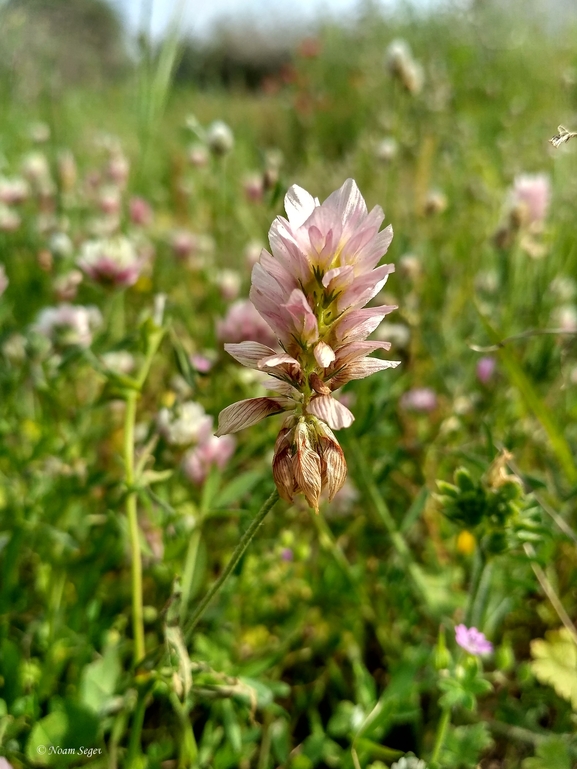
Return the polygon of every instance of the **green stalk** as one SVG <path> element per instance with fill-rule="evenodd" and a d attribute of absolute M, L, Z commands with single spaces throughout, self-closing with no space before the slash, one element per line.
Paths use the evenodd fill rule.
<path fill-rule="evenodd" d="M 134 456 L 134 434 L 137 402 L 164 333 L 163 329 L 153 323 L 147 328 L 146 345 L 146 354 L 135 383 L 136 389 L 128 389 L 125 395 L 126 409 L 124 431 L 124 447 L 125 481 L 127 491 L 126 502 L 126 513 L 128 522 L 131 553 L 131 581 L 134 648 L 134 663 L 135 667 L 145 656 L 142 586 L 142 563 L 137 511 L 137 491 L 135 487 L 136 480 Z"/>
<path fill-rule="evenodd" d="M 265 502 L 258 513 L 253 519 L 234 551 L 229 562 L 218 579 L 202 600 L 193 614 L 186 628 L 184 633 L 186 641 L 190 640 L 193 631 L 210 603 L 214 597 L 222 587 L 240 560 L 256 533 L 268 513 L 279 499 L 278 491 L 275 489 L 268 499 Z"/>
<path fill-rule="evenodd" d="M 432 769 L 436 769 L 438 762 L 438 758 L 444 744 L 448 727 L 451 719 L 451 707 L 445 707 L 442 712 L 437 729 L 434 748 L 429 763 Z"/>
<path fill-rule="evenodd" d="M 134 666 L 145 656 L 142 587 L 142 565 L 137 510 L 137 497 L 136 492 L 133 488 L 135 483 L 134 464 L 134 433 L 138 392 L 130 391 L 126 397 L 126 411 L 125 418 L 124 441 L 125 482 L 128 489 L 126 500 L 126 512 L 128 521 L 131 553 L 132 616 L 133 624 L 134 648 Z"/>
<path fill-rule="evenodd" d="M 201 540 L 201 524 L 198 523 L 190 538 L 186 556 L 182 580 L 181 602 L 180 609 L 180 623 L 183 623 L 187 613 L 191 590 L 195 572 L 199 548 Z"/>

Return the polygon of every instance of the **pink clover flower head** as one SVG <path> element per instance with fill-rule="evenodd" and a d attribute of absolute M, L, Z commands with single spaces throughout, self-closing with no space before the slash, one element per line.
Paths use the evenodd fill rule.
<path fill-rule="evenodd" d="M 152 222 L 154 217 L 154 213 L 152 208 L 148 201 L 141 197 L 137 197 L 130 198 L 129 205 L 129 214 L 131 222 L 135 225 L 143 227 L 148 227 Z"/>
<path fill-rule="evenodd" d="M 245 340 L 250 339 L 263 345 L 271 346 L 276 345 L 276 337 L 267 322 L 263 319 L 250 300 L 238 300 L 230 306 L 224 319 L 217 321 L 216 328 L 219 340 L 229 343 L 240 343 Z"/>
<path fill-rule="evenodd" d="M 56 307 L 46 308 L 41 311 L 33 328 L 39 333 L 48 338 L 53 342 L 62 346 L 75 345 L 86 347 L 91 345 L 93 332 L 101 326 L 103 321 L 100 311 L 95 307 L 78 306 L 64 303 Z"/>
<path fill-rule="evenodd" d="M 548 211 L 551 195 L 551 188 L 549 176 L 543 172 L 539 174 L 521 174 L 516 177 L 512 188 L 509 194 L 509 207 L 511 212 L 519 217 L 521 223 L 529 226 L 538 227 L 544 222 Z"/>
<path fill-rule="evenodd" d="M 182 465 L 184 473 L 193 483 L 200 485 L 204 482 L 212 466 L 215 466 L 222 471 L 233 455 L 236 443 L 234 438 L 228 435 L 219 437 L 215 435 L 211 435 L 186 453 Z"/>
<path fill-rule="evenodd" d="M 493 652 L 493 644 L 487 640 L 484 634 L 475 627 L 468 628 L 463 624 L 458 624 L 455 629 L 455 638 L 458 645 L 470 654 L 479 656 Z"/>
<path fill-rule="evenodd" d="M 413 388 L 405 393 L 401 399 L 400 404 L 403 409 L 421 412 L 432 412 L 437 406 L 437 395 L 430 387 L 420 387 L 418 388 Z"/>
<path fill-rule="evenodd" d="M 13 769 L 13 767 L 11 763 L 5 758 L 4 757 L 0 757 L 0 769 Z"/>
<path fill-rule="evenodd" d="M 476 371 L 477 379 L 483 384 L 488 384 L 494 374 L 496 368 L 497 362 L 495 358 L 490 356 L 484 356 L 477 361 Z"/>
<path fill-rule="evenodd" d="M 77 264 L 92 280 L 102 285 L 123 288 L 133 285 L 137 280 L 144 265 L 132 241 L 123 236 L 86 241 L 83 245 Z"/>
<path fill-rule="evenodd" d="M 0 297 L 4 293 L 9 284 L 9 280 L 6 274 L 4 265 L 0 263 Z"/>
<path fill-rule="evenodd" d="M 379 231 L 385 215 L 379 206 L 369 212 L 355 181 L 349 179 L 322 203 L 300 187 L 293 185 L 285 197 L 286 218 L 278 216 L 268 233 L 272 254 L 263 249 L 259 261 L 253 268 L 250 298 L 258 313 L 273 331 L 281 351 L 256 340 L 225 344 L 225 349 L 242 365 L 268 373 L 276 383 L 270 396 L 245 400 L 227 407 L 220 415 L 217 436 L 235 432 L 273 414 L 290 411 L 276 441 L 273 462 L 273 474 L 280 496 L 291 502 L 296 493 L 303 493 L 311 507 L 318 511 L 320 493 L 324 488 L 331 500 L 346 479 L 346 464 L 343 453 L 332 431 L 350 426 L 355 418 L 347 407 L 332 397 L 332 393 L 346 383 L 398 365 L 398 362 L 368 357 L 375 350 L 391 348 L 389 342 L 365 341 L 394 306 L 364 307 L 380 292 L 394 268 L 388 264 L 377 266 L 393 237 L 391 225 Z"/>

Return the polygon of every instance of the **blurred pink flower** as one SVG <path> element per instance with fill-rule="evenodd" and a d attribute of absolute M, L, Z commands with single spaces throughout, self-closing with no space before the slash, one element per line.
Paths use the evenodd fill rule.
<path fill-rule="evenodd" d="M 194 354 L 190 356 L 190 363 L 198 372 L 203 373 L 208 373 L 214 365 L 213 361 L 208 357 L 204 355 L 200 354 Z"/>
<path fill-rule="evenodd" d="M 246 176 L 243 180 L 243 187 L 244 193 L 247 199 L 252 202 L 258 202 L 262 201 L 264 192 L 264 182 L 262 174 L 257 173 L 253 173 Z"/>
<path fill-rule="evenodd" d="M 198 485 L 202 484 L 206 478 L 212 466 L 218 467 L 222 471 L 234 453 L 235 445 L 235 440 L 230 436 L 217 437 L 216 435 L 212 435 L 187 452 L 183 460 L 183 470 L 186 476 L 194 483 Z"/>
<path fill-rule="evenodd" d="M 487 384 L 492 378 L 496 368 L 496 359 L 490 356 L 486 356 L 479 359 L 476 368 L 476 374 L 479 381 L 483 384 Z"/>
<path fill-rule="evenodd" d="M 29 188 L 25 179 L 21 177 L 0 177 L 0 203 L 7 205 L 16 205 L 25 201 L 29 195 Z"/>
<path fill-rule="evenodd" d="M 537 226 L 542 224 L 547 214 L 550 202 L 551 192 L 550 180 L 548 175 L 544 173 L 538 174 L 521 174 L 516 177 L 512 188 L 509 194 L 509 204 L 510 210 L 518 215 L 523 224 Z"/>
<path fill-rule="evenodd" d="M 257 311 L 252 303 L 248 300 L 238 300 L 231 305 L 224 319 L 217 321 L 217 336 L 222 342 L 233 343 L 242 342 L 247 339 L 251 339 L 264 345 L 276 345 L 276 338 L 270 327 Z"/>
<path fill-rule="evenodd" d="M 152 207 L 143 197 L 132 197 L 129 202 L 129 214 L 131 222 L 135 225 L 143 227 L 147 227 L 152 223 L 154 216 Z"/>
<path fill-rule="evenodd" d="M 488 641 L 483 633 L 474 627 L 468 628 L 463 624 L 458 624 L 455 629 L 456 643 L 469 653 L 478 656 L 490 653 L 494 650 L 492 643 Z"/>
<path fill-rule="evenodd" d="M 403 409 L 425 412 L 433 411 L 437 406 L 437 395 L 430 387 L 420 387 L 418 388 L 413 388 L 405 393 L 401 396 L 400 404 Z"/>
<path fill-rule="evenodd" d="M 83 279 L 82 273 L 78 270 L 75 269 L 57 277 L 54 281 L 53 287 L 58 300 L 63 302 L 73 300 L 76 296 L 79 286 Z"/>
<path fill-rule="evenodd" d="M 78 266 L 93 280 L 104 285 L 123 288 L 134 284 L 137 280 L 144 265 L 133 243 L 127 237 L 119 236 L 114 238 L 102 239 L 87 241 L 83 244 L 80 256 L 77 261 Z"/>
<path fill-rule="evenodd" d="M 186 230 L 175 230 L 170 237 L 170 244 L 176 257 L 179 259 L 184 260 L 196 252 L 198 245 L 198 240 L 196 235 Z"/>
<path fill-rule="evenodd" d="M 304 492 L 309 504 L 317 511 L 321 490 L 326 487 L 330 500 L 342 486 L 346 477 L 346 465 L 342 451 L 331 430 L 350 426 L 355 418 L 348 408 L 331 396 L 333 392 L 348 382 L 396 366 L 398 362 L 368 357 L 372 351 L 390 348 L 389 342 L 365 341 L 394 306 L 363 308 L 380 292 L 394 268 L 389 264 L 377 266 L 392 240 L 391 226 L 379 231 L 385 215 L 379 206 L 369 212 L 355 182 L 350 178 L 339 188 L 322 203 L 296 184 L 288 190 L 285 200 L 287 219 L 277 216 L 270 229 L 269 238 L 272 254 L 263 249 L 259 262 L 253 268 L 250 298 L 256 309 L 273 331 L 282 349 L 281 353 L 258 341 L 225 344 L 225 349 L 242 365 L 266 372 L 278 382 L 272 396 L 244 400 L 230 406 L 220 413 L 217 436 L 235 432 L 275 413 L 291 412 L 279 434 L 274 452 L 273 475 L 280 495 L 290 501 L 295 493 Z"/>

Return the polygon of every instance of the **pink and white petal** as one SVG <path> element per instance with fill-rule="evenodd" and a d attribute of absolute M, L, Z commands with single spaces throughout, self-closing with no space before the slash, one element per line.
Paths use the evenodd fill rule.
<path fill-rule="evenodd" d="M 365 340 L 378 326 L 381 323 L 385 316 L 397 308 L 395 305 L 383 305 L 383 306 L 352 311 L 340 319 L 336 331 L 337 337 L 340 341 L 348 343 L 352 342 Z"/>
<path fill-rule="evenodd" d="M 280 397 L 274 399 L 285 405 L 285 398 L 291 398 L 293 407 L 295 401 L 302 401 L 302 394 L 292 385 L 285 381 L 280 381 L 275 378 L 269 378 L 260 385 L 267 390 L 273 391 L 280 394 L 280 396 L 284 396 L 284 399 Z"/>
<path fill-rule="evenodd" d="M 293 227 L 300 227 L 308 219 L 315 209 L 317 204 L 312 195 L 298 185 L 292 185 L 287 192 L 284 199 L 284 205 L 288 220 Z"/>
<path fill-rule="evenodd" d="M 345 182 L 340 189 L 334 192 L 324 201 L 323 205 L 333 209 L 337 212 L 340 220 L 344 225 L 350 224 L 354 225 L 367 215 L 367 206 L 355 181 L 349 178 Z"/>
<path fill-rule="evenodd" d="M 282 305 L 282 309 L 285 309 L 289 313 L 293 320 L 298 333 L 302 335 L 304 341 L 309 342 L 315 342 L 318 338 L 318 325 L 317 320 L 303 292 L 299 288 L 292 291 L 287 303 Z"/>
<path fill-rule="evenodd" d="M 288 296 L 293 289 L 298 287 L 299 284 L 297 278 L 286 269 L 280 260 L 275 258 L 263 248 L 259 261 L 264 270 L 275 279 L 281 288 L 283 288 Z"/>
<path fill-rule="evenodd" d="M 391 342 L 381 341 L 359 341 L 347 344 L 339 348 L 336 352 L 336 358 L 335 365 L 331 368 L 335 369 L 347 364 L 359 358 L 366 356 L 378 349 L 389 350 L 391 346 Z"/>
<path fill-rule="evenodd" d="M 261 397 L 239 401 L 227 407 L 219 414 L 218 429 L 215 434 L 217 436 L 233 433 L 257 423 L 269 416 L 286 410 L 285 406 L 279 400 L 266 397 Z"/>
<path fill-rule="evenodd" d="M 346 428 L 350 426 L 354 420 L 354 416 L 350 410 L 331 396 L 327 395 L 323 395 L 315 397 L 311 400 L 307 408 L 310 413 L 327 423 L 331 428 L 336 430 Z"/>
<path fill-rule="evenodd" d="M 334 350 L 327 344 L 321 341 L 317 343 L 314 349 L 314 356 L 316 361 L 321 368 L 326 368 L 334 362 L 336 356 Z"/>
<path fill-rule="evenodd" d="M 354 361 L 344 367 L 333 377 L 329 379 L 328 384 L 332 391 L 336 390 L 348 382 L 351 381 L 365 378 L 375 373 L 388 369 L 396 368 L 400 363 L 400 361 L 392 361 L 369 357 Z"/>
<path fill-rule="evenodd" d="M 350 232 L 350 235 L 344 244 L 342 248 L 340 256 L 341 264 L 353 263 L 353 259 L 356 260 L 357 254 L 363 250 L 370 242 L 376 238 L 380 227 L 384 219 L 384 212 L 380 206 L 376 206 L 356 228 Z"/>
<path fill-rule="evenodd" d="M 382 257 L 387 252 L 393 237 L 393 228 L 389 224 L 385 229 L 380 232 L 356 254 L 355 267 L 358 275 L 374 268 L 378 263 Z"/>
<path fill-rule="evenodd" d="M 359 275 L 353 281 L 338 297 L 337 306 L 338 310 L 342 312 L 349 308 L 362 307 L 368 302 L 382 289 L 386 282 L 390 273 L 394 272 L 394 265 L 390 264 L 386 264 L 367 273 Z"/>
<path fill-rule="evenodd" d="M 273 222 L 269 231 L 269 241 L 273 256 L 281 263 L 285 270 L 297 280 L 305 282 L 310 278 L 310 264 L 305 254 L 307 249 L 305 244 L 301 247 L 300 240 L 296 236 L 291 226 L 287 220 L 279 216 Z"/>
<path fill-rule="evenodd" d="M 224 345 L 224 349 L 236 360 L 243 365 L 249 368 L 259 369 L 258 362 L 269 356 L 276 355 L 276 351 L 266 345 L 256 342 L 250 341 L 246 341 L 241 343 L 228 343 Z"/>
<path fill-rule="evenodd" d="M 258 369 L 262 369 L 275 367 L 281 364 L 292 364 L 300 367 L 299 362 L 293 357 L 287 354 L 278 354 L 273 352 L 274 354 L 264 357 L 258 361 Z"/>
<path fill-rule="evenodd" d="M 331 292 L 336 292 L 341 291 L 351 284 L 354 278 L 354 267 L 350 266 L 337 267 L 327 271 L 322 280 L 323 286 Z"/>

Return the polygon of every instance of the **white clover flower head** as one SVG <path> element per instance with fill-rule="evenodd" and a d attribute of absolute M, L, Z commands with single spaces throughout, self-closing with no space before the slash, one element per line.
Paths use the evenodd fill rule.
<path fill-rule="evenodd" d="M 22 177 L 0 177 L 0 203 L 7 205 L 16 205 L 22 203 L 28 198 L 30 191 L 27 181 Z"/>
<path fill-rule="evenodd" d="M 91 344 L 93 332 L 101 326 L 103 321 L 100 311 L 95 306 L 77 306 L 64 303 L 57 306 L 43 309 L 39 314 L 33 327 L 37 332 L 51 340 L 52 342 L 61 346 L 75 345 L 87 347 Z"/>
<path fill-rule="evenodd" d="M 419 759 L 411 753 L 407 754 L 391 765 L 391 769 L 428 769 L 425 761 Z"/>
<path fill-rule="evenodd" d="M 139 255 L 133 241 L 123 236 L 118 236 L 87 241 L 83 244 L 80 256 L 77 262 L 79 267 L 94 281 L 108 286 L 125 287 L 133 285 L 137 280 L 143 267 L 143 261 Z"/>
<path fill-rule="evenodd" d="M 223 156 L 227 154 L 233 149 L 234 143 L 234 136 L 230 127 L 224 121 L 218 120 L 210 124 L 206 132 L 206 141 L 209 148 L 216 156 Z"/>
<path fill-rule="evenodd" d="M 136 365 L 135 358 L 130 352 L 123 350 L 119 350 L 106 353 L 102 355 L 102 360 L 107 369 L 115 373 L 122 374 L 130 374 L 135 369 Z"/>
<path fill-rule="evenodd" d="M 53 255 L 61 257 L 65 257 L 70 256 L 73 252 L 74 246 L 70 237 L 66 232 L 58 231 L 52 234 L 49 241 L 49 248 Z"/>
<path fill-rule="evenodd" d="M 157 428 L 168 444 L 175 446 L 187 446 L 193 443 L 205 441 L 211 433 L 213 420 L 205 412 L 204 408 L 196 402 L 190 401 L 178 405 L 172 409 L 164 408 L 159 411 L 157 418 Z"/>

